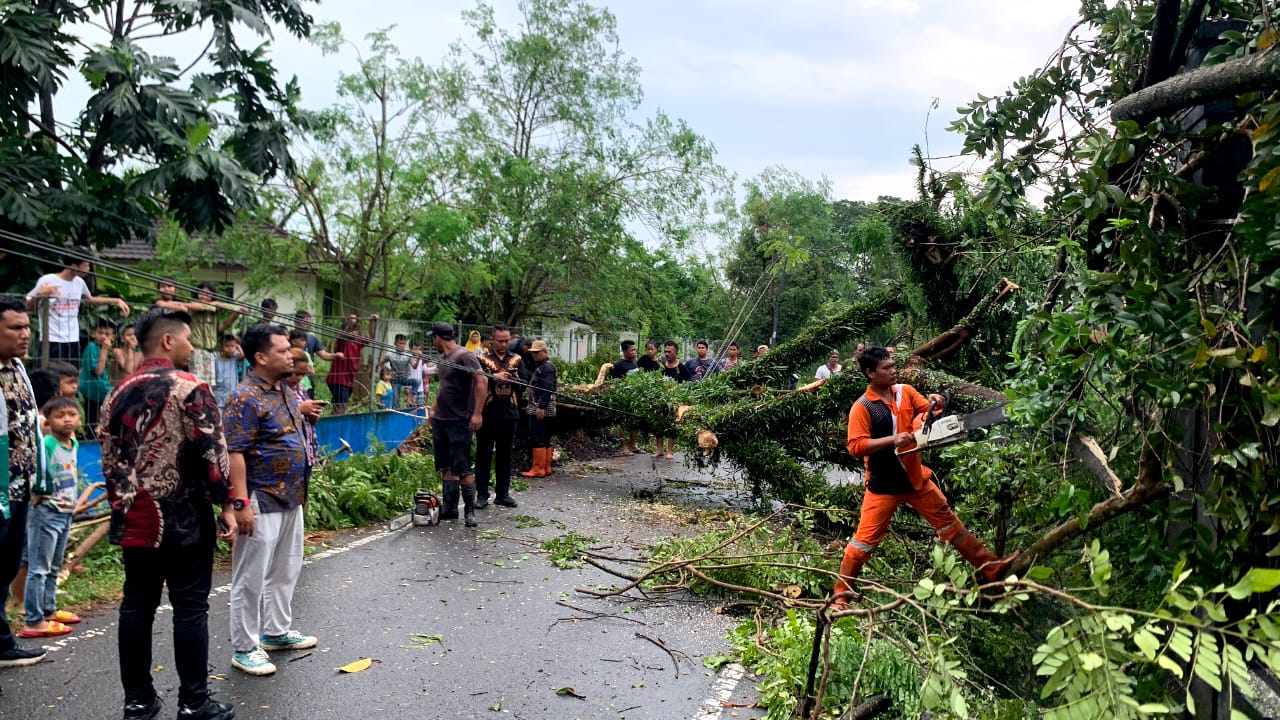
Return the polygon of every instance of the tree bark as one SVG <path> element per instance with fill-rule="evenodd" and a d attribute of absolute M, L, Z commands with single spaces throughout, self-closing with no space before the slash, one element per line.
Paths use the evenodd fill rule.
<path fill-rule="evenodd" d="M 1112 106 L 1111 117 L 1114 122 L 1132 120 L 1142 124 L 1185 108 L 1201 105 L 1211 101 L 1259 90 L 1273 90 L 1280 86 L 1280 54 L 1273 48 L 1266 51 L 1213 66 L 1200 68 L 1178 75 L 1126 96 Z"/>

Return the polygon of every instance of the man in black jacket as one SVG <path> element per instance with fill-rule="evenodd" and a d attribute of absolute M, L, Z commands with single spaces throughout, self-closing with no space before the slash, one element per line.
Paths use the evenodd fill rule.
<path fill-rule="evenodd" d="M 544 341 L 535 340 L 530 347 L 533 362 L 530 377 L 529 424 L 529 443 L 533 450 L 533 466 L 530 471 L 520 474 L 524 477 L 544 477 L 551 474 L 552 451 L 550 437 L 550 419 L 554 417 L 556 408 L 557 369 L 549 359 L 548 346 Z"/>

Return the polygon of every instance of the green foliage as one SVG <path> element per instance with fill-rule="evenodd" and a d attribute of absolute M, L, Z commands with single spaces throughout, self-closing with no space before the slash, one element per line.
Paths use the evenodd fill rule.
<path fill-rule="evenodd" d="M 94 546 L 87 556 L 76 563 L 84 567 L 84 571 L 73 571 L 58 587 L 58 606 L 65 608 L 104 602 L 113 602 L 119 598 L 123 588 L 124 576 L 123 560 L 120 547 L 104 541 Z"/>
<path fill-rule="evenodd" d="M 1180 565 L 1162 602 L 1151 611 L 1135 612 L 1122 608 L 1096 606 L 1051 631 L 1034 656 L 1038 676 L 1046 678 L 1040 697 L 1058 701 L 1045 715 L 1052 720 L 1103 717 L 1128 718 L 1196 712 L 1190 683 L 1194 677 L 1229 697 L 1235 693 L 1253 694 L 1248 662 L 1257 661 L 1280 673 L 1280 601 L 1274 600 L 1273 590 L 1280 585 L 1280 570 L 1252 569 L 1235 584 L 1207 589 L 1183 585 L 1192 574 Z M 1232 621 L 1227 614 L 1232 602 L 1256 597 L 1269 598 L 1263 610 Z M 1096 542 L 1090 550 L 1096 566 L 1105 559 Z M 1107 579 L 1095 570 L 1095 582 L 1104 586 Z"/>
<path fill-rule="evenodd" d="M 583 566 L 582 556 L 594 543 L 598 542 L 597 538 L 571 531 L 541 543 L 539 548 L 548 554 L 548 560 L 556 567 L 562 569 L 571 569 Z"/>
<path fill-rule="evenodd" d="M 579 361 L 570 363 L 557 363 L 557 378 L 561 385 L 585 384 L 594 382 L 599 372 L 601 365 L 614 362 L 619 358 L 619 353 L 616 345 L 611 342 L 604 342 L 591 354 Z"/>
<path fill-rule="evenodd" d="M 851 621 L 842 621 L 831 627 L 829 637 L 830 668 L 820 718 L 835 718 L 848 703 L 857 683 L 859 699 L 886 693 L 893 701 L 893 713 L 884 717 L 912 717 L 911 710 L 919 706 L 919 675 L 902 652 L 888 642 L 872 639 L 870 649 L 864 648 L 864 640 Z M 764 679 L 757 687 L 761 694 L 760 705 L 767 709 L 766 719 L 777 720 L 791 718 L 804 693 L 815 628 L 814 621 L 794 611 L 788 611 L 761 634 L 755 620 L 744 621 L 730 635 L 733 651 L 742 664 Z"/>
<path fill-rule="evenodd" d="M 357 454 L 340 461 L 333 461 L 312 473 L 305 516 L 308 527 L 319 529 L 341 529 L 389 519 L 410 510 L 415 490 L 427 489 L 440 493 L 440 480 L 436 477 L 431 459 L 425 455 L 382 452 L 375 448 L 374 454 Z"/>
<path fill-rule="evenodd" d="M 295 81 L 281 85 L 269 60 L 266 45 L 242 47 L 241 39 L 280 30 L 306 38 L 313 22 L 300 3 L 283 0 L 240 2 L 216 0 L 199 3 L 141 2 L 131 14 L 101 13 L 99 2 L 0 3 L 0 69 L 7 90 L 0 95 L 0 226 L 61 242 L 67 238 L 109 246 L 128 236 L 151 237 L 154 219 L 167 213 L 187 230 L 220 230 L 231 223 L 238 208 L 253 206 L 261 180 L 292 170 L 287 132 L 302 121 L 295 107 L 300 91 Z M 148 42 L 176 37 L 188 48 L 209 47 L 203 56 L 207 70 L 185 77 L 181 67 L 199 58 L 194 54 L 181 60 L 149 52 Z M 71 118 L 57 118 L 55 101 L 71 73 L 79 73 L 89 84 L 90 96 Z M 103 28 L 108 37 L 97 45 L 84 42 Z"/>
<path fill-rule="evenodd" d="M 721 583 L 757 588 L 777 590 L 791 586 L 799 587 L 803 597 L 821 597 L 829 592 L 830 577 L 813 569 L 826 564 L 823 549 L 809 533 L 790 526 L 761 523 L 748 517 L 729 524 L 723 528 L 691 538 L 673 537 L 662 539 L 652 546 L 649 559 L 651 564 L 670 563 L 708 556 L 708 560 L 692 563 L 702 572 Z M 674 577 L 663 574 L 652 579 L 654 584 L 680 584 L 696 594 L 713 595 L 723 594 L 723 589 L 693 576 L 682 568 L 676 568 Z M 746 532 L 752 525 L 758 525 L 752 531 Z"/>

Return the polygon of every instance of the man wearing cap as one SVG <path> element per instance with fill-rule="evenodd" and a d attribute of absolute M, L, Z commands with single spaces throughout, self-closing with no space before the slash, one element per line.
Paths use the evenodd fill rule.
<path fill-rule="evenodd" d="M 556 415 L 556 405 L 557 369 L 549 359 L 548 344 L 541 340 L 535 340 L 530 347 L 533 363 L 529 382 L 530 386 L 529 413 L 529 443 L 533 453 L 533 467 L 521 476 L 531 478 L 551 475 L 552 451 L 550 437 L 550 419 Z"/>
<path fill-rule="evenodd" d="M 433 344 L 442 357 L 437 364 L 439 391 L 430 412 L 435 464 L 442 473 L 444 498 L 440 519 L 458 519 L 457 505 L 460 493 L 464 503 L 464 522 L 467 527 L 476 527 L 474 512 L 476 500 L 475 477 L 471 467 L 472 435 L 482 427 L 484 406 L 488 393 L 487 380 L 475 355 L 456 343 L 454 328 L 449 323 L 439 322 L 433 325 L 430 334 Z"/>

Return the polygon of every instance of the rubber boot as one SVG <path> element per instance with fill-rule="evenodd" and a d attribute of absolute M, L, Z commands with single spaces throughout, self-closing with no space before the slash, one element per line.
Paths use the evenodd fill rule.
<path fill-rule="evenodd" d="M 956 549 L 970 564 L 974 566 L 987 581 L 992 582 L 1002 579 L 1006 576 L 1009 567 L 1018 555 L 1018 552 L 1001 559 L 992 553 L 970 532 L 966 528 L 952 542 Z"/>
<path fill-rule="evenodd" d="M 442 506 L 439 518 L 441 520 L 454 520 L 458 519 L 458 512 L 457 508 L 459 497 L 459 481 L 445 481 L 443 484 L 443 495 Z"/>
<path fill-rule="evenodd" d="M 532 449 L 533 460 L 531 470 L 519 474 L 526 478 L 534 478 L 543 477 L 547 474 L 544 469 L 544 456 L 549 455 L 549 448 L 536 447 Z"/>
<path fill-rule="evenodd" d="M 852 590 L 851 584 L 860 574 L 862 568 L 870 558 L 870 554 L 863 551 L 850 542 L 845 549 L 834 591 L 836 597 L 831 604 L 834 609 L 841 609 L 847 606 Z M 841 593 L 849 593 L 842 597 Z"/>
<path fill-rule="evenodd" d="M 475 486 L 473 485 L 462 485 L 461 490 L 462 497 L 464 504 L 464 523 L 466 527 L 476 527 L 477 523 L 475 518 L 476 490 Z"/>
<path fill-rule="evenodd" d="M 552 447 L 543 448 L 543 456 L 542 471 L 544 477 L 553 475 L 552 464 L 554 451 Z"/>

